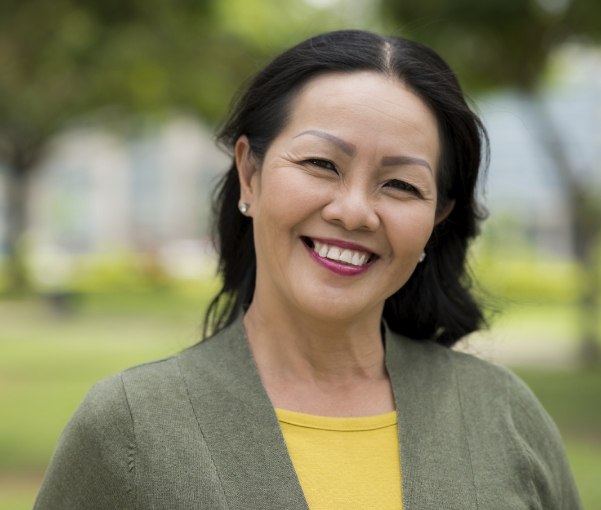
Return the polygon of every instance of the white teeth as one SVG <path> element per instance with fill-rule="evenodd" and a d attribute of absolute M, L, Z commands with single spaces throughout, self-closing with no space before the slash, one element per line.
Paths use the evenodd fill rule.
<path fill-rule="evenodd" d="M 334 260 L 340 260 L 341 251 L 339 248 L 335 247 L 330 247 L 326 256 L 328 258 Z"/>
<path fill-rule="evenodd" d="M 341 249 L 337 247 L 328 245 L 325 243 L 314 241 L 313 250 L 321 257 L 336 261 L 342 262 L 356 266 L 361 266 L 365 264 L 369 258 L 369 254 L 364 252 L 347 249 Z"/>
<path fill-rule="evenodd" d="M 352 259 L 353 255 L 350 250 L 346 249 L 341 253 L 340 258 L 340 260 L 346 263 L 352 263 Z"/>

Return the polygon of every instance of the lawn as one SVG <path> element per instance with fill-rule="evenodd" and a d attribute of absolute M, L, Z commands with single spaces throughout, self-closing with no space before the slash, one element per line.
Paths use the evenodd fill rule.
<path fill-rule="evenodd" d="M 42 474 L 66 421 L 91 385 L 100 378 L 132 365 L 174 353 L 198 340 L 206 292 L 173 293 L 126 295 L 109 294 L 89 296 L 76 302 L 72 315 L 55 315 L 41 300 L 0 301 L 0 429 L 0 510 L 18 510 L 31 508 Z M 532 388 L 557 422 L 565 439 L 568 452 L 586 509 L 601 509 L 601 410 L 601 372 L 535 367 L 516 370 Z M 522 309 L 519 316 L 507 319 L 505 326 L 509 335 L 522 323 L 526 331 L 536 331 L 537 313 L 531 321 Z M 564 317 L 570 314 L 554 313 L 552 317 Z M 549 329 L 548 318 L 542 328 Z"/>

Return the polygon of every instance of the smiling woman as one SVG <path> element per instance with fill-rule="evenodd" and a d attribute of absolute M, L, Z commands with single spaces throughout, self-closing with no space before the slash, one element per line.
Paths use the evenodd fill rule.
<path fill-rule="evenodd" d="M 242 202 L 250 204 L 246 215 L 252 218 L 257 266 L 254 295 L 246 316 L 248 331 L 255 321 L 282 321 L 282 328 L 289 332 L 288 322 L 304 328 L 300 320 L 325 322 L 331 329 L 337 320 L 342 332 L 360 341 L 356 348 L 371 348 L 372 342 L 362 340 L 366 329 L 379 338 L 379 328 L 385 300 L 403 286 L 414 271 L 434 227 L 444 217 L 436 215 L 437 196 L 435 170 L 439 155 L 439 138 L 436 119 L 424 102 L 398 80 L 370 71 L 320 75 L 302 87 L 292 103 L 287 124 L 274 139 L 260 164 L 254 157 L 249 139 L 245 134 L 237 139 L 235 150 Z M 326 403 L 321 398 L 321 405 L 330 407 L 337 402 Z"/>
<path fill-rule="evenodd" d="M 483 215 L 476 201 L 476 184 L 486 144 L 485 129 L 466 103 L 454 74 L 432 50 L 409 40 L 357 31 L 343 31 L 319 35 L 281 54 L 255 77 L 225 124 L 219 139 L 232 153 L 232 162 L 215 195 L 216 235 L 223 286 L 207 311 L 204 341 L 173 358 L 133 368 L 97 384 L 85 399 L 63 435 L 35 506 L 39 509 L 163 508 L 326 509 L 576 509 L 581 507 L 556 428 L 529 390 L 509 371 L 447 348 L 482 326 L 482 310 L 470 292 L 465 263 L 469 243 L 476 235 Z"/>

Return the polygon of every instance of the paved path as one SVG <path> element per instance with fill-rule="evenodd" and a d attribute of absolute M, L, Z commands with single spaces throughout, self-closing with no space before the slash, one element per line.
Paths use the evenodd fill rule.
<path fill-rule="evenodd" d="M 576 339 L 552 337 L 528 337 L 492 331 L 472 335 L 458 345 L 457 350 L 469 352 L 482 358 L 507 366 L 558 368 L 575 368 L 578 364 L 578 344 Z"/>

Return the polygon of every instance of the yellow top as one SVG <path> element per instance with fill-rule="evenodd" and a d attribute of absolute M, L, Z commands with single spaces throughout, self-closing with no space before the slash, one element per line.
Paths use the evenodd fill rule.
<path fill-rule="evenodd" d="M 401 477 L 396 411 L 376 416 L 343 418 L 318 416 L 280 409 L 275 409 L 289 453 L 310 509 L 315 510 L 369 510 L 402 510 Z"/>

